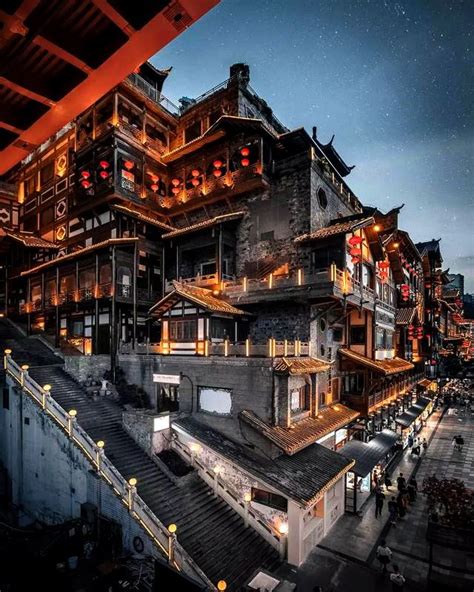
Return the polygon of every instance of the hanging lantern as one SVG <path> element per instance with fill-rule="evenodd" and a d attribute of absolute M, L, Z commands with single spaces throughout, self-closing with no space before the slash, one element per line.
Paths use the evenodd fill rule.
<path fill-rule="evenodd" d="M 172 193 L 175 195 L 179 194 L 180 193 L 180 189 L 177 187 L 173 187 L 172 189 Z"/>
<path fill-rule="evenodd" d="M 152 182 L 156 184 L 159 180 L 161 178 L 157 175 L 153 173 L 147 173 L 150 175 L 151 179 Z"/>
<path fill-rule="evenodd" d="M 174 187 L 178 187 L 180 185 L 181 181 L 177 178 L 173 178 L 171 182 L 171 183 L 173 186 Z"/>
<path fill-rule="evenodd" d="M 244 157 L 245 157 L 249 156 L 250 152 L 250 149 L 248 147 L 244 147 L 240 150 L 240 154 Z"/>
<path fill-rule="evenodd" d="M 83 179 L 81 182 L 82 187 L 85 189 L 87 189 L 91 187 L 91 182 L 86 179 Z"/>
<path fill-rule="evenodd" d="M 159 187 L 156 183 L 153 183 L 151 186 L 151 190 L 156 193 L 158 191 Z"/>
<path fill-rule="evenodd" d="M 87 179 L 90 178 L 90 172 L 86 170 L 85 170 L 81 172 L 81 176 L 83 179 Z"/>
<path fill-rule="evenodd" d="M 223 161 L 219 159 L 216 159 L 213 163 L 213 165 L 215 169 L 219 169 L 222 168 L 223 164 Z"/>
<path fill-rule="evenodd" d="M 135 165 L 135 163 L 134 162 L 130 160 L 126 160 L 125 162 L 124 160 L 124 167 L 129 171 L 133 169 Z"/>
<path fill-rule="evenodd" d="M 200 180 L 198 178 L 194 178 L 191 180 L 191 184 L 195 187 L 199 186 L 200 184 Z"/>
<path fill-rule="evenodd" d="M 102 169 L 106 169 L 109 168 L 110 164 L 109 162 L 105 160 L 101 160 L 99 164 Z"/>
<path fill-rule="evenodd" d="M 109 173 L 105 170 L 101 170 L 99 174 L 102 179 L 105 180 L 109 177 Z"/>
<path fill-rule="evenodd" d="M 222 170 L 220 168 L 216 168 L 213 172 L 214 177 L 218 178 L 222 176 Z"/>
<path fill-rule="evenodd" d="M 417 329 L 417 339 L 422 339 L 423 337 L 423 328 L 422 326 L 418 326 Z"/>
<path fill-rule="evenodd" d="M 200 171 L 197 169 L 193 169 L 191 172 L 192 177 L 196 177 L 195 178 L 200 176 Z"/>
<path fill-rule="evenodd" d="M 353 246 L 360 245 L 362 242 L 362 237 L 353 235 L 355 236 L 351 236 L 348 240 L 349 245 Z"/>
<path fill-rule="evenodd" d="M 241 159 L 241 165 L 244 167 L 248 167 L 250 164 L 250 160 L 248 158 L 245 158 Z"/>

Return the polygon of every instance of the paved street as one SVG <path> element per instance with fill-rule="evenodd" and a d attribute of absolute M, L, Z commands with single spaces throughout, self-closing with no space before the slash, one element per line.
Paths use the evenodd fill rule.
<path fill-rule="evenodd" d="M 381 520 L 374 517 L 374 501 L 372 497 L 363 507 L 361 517 L 344 515 L 333 530 L 310 555 L 302 566 L 288 575 L 298 583 L 298 590 L 302 592 L 312 592 L 314 585 L 322 585 L 324 592 L 333 592 L 357 589 L 380 591 L 391 590 L 388 578 L 380 573 L 375 551 L 381 539 L 385 537 L 394 554 L 392 563 L 397 563 L 407 579 L 407 590 L 424 590 L 428 568 L 428 546 L 425 539 L 427 519 L 426 499 L 420 494 L 417 501 L 410 509 L 406 517 L 393 528 L 388 524 L 386 504 Z M 450 478 L 454 477 L 463 480 L 469 488 L 474 488 L 474 439 L 472 435 L 473 415 L 449 415 L 436 411 L 429 419 L 421 435 L 429 440 L 428 450 L 419 461 L 406 450 L 397 468 L 393 470 L 393 481 L 401 470 L 405 476 L 415 475 L 420 489 L 424 477 L 433 474 Z M 450 589 L 472 590 L 474 586 L 474 555 L 444 550 L 435 550 L 434 559 L 436 570 L 450 578 Z M 454 450 L 452 446 L 452 437 L 461 432 L 466 444 L 462 453 Z"/>

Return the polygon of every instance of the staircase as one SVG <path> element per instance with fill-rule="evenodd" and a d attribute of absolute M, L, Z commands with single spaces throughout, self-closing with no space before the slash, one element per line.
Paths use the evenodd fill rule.
<path fill-rule="evenodd" d="M 62 369 L 60 360 L 41 343 L 34 339 L 23 337 L 0 319 L 0 346 L 12 348 L 12 358 L 19 363 L 29 363 L 29 375 L 41 385 L 50 384 L 52 398 L 66 410 L 76 409 L 78 422 L 94 441 L 105 440 L 105 454 L 126 480 L 136 477 L 138 494 L 164 525 L 177 524 L 178 541 L 211 581 L 215 583 L 222 579 L 227 581 L 229 591 L 236 591 L 257 568 L 274 569 L 280 562 L 278 552 L 250 527 L 246 528 L 241 517 L 220 498 L 214 496 L 213 491 L 196 475 L 183 486 L 176 485 L 167 476 L 122 428 L 120 405 L 106 399 L 93 400 L 79 384 Z"/>

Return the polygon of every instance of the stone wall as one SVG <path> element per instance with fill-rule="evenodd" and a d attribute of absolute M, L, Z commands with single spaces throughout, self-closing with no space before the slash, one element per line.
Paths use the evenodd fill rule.
<path fill-rule="evenodd" d="M 12 502 L 25 510 L 19 523 L 26 525 L 36 519 L 51 525 L 81 517 L 81 506 L 86 503 L 93 504 L 101 515 L 120 524 L 122 528 L 122 544 L 125 551 L 133 552 L 133 538 L 138 535 L 144 543 L 144 554 L 154 554 L 155 550 L 147 535 L 130 516 L 127 509 L 104 480 L 98 477 L 94 469 L 79 450 L 49 416 L 45 414 L 31 398 L 20 390 L 9 385 L 8 409 L 5 405 L 5 398 L 0 406 L 0 462 L 6 469 L 11 482 Z"/>
<path fill-rule="evenodd" d="M 259 305 L 255 312 L 256 316 L 251 322 L 250 327 L 250 340 L 256 343 L 266 343 L 271 336 L 278 341 L 287 340 L 292 341 L 296 339 L 303 341 L 308 341 L 310 336 L 310 331 L 309 306 L 300 304 L 273 302 L 272 303 Z"/>
<path fill-rule="evenodd" d="M 110 355 L 100 355 L 84 356 L 64 356 L 65 363 L 64 368 L 74 379 L 81 383 L 91 376 L 94 380 L 99 381 L 103 379 L 104 373 L 110 369 Z"/>
<path fill-rule="evenodd" d="M 122 422 L 123 426 L 127 432 L 148 455 L 151 456 L 169 447 L 170 430 L 154 431 L 154 422 L 155 418 L 159 418 L 166 414 L 156 414 L 155 412 L 147 410 L 131 410 L 125 411 L 122 415 Z"/>
<path fill-rule="evenodd" d="M 142 386 L 152 399 L 156 400 L 155 390 L 159 386 L 153 380 L 153 373 L 173 375 L 183 374 L 179 390 L 179 402 L 180 412 L 192 413 L 196 419 L 223 433 L 230 438 L 244 441 L 240 427 L 239 412 L 245 409 L 251 409 L 265 421 L 271 421 L 272 415 L 273 378 L 272 359 L 262 358 L 258 359 L 246 358 L 208 358 L 185 356 L 167 356 L 151 355 L 147 356 L 129 355 L 120 355 L 119 360 L 120 367 L 124 370 L 128 382 Z M 230 389 L 232 402 L 230 414 L 223 415 L 199 411 L 199 387 Z"/>

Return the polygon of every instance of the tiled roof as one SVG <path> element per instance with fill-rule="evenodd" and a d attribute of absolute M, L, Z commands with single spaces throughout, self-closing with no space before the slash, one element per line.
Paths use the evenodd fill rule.
<path fill-rule="evenodd" d="M 203 229 L 211 227 L 217 224 L 222 222 L 226 222 L 238 219 L 244 216 L 244 211 L 239 211 L 237 212 L 232 212 L 214 217 L 188 226 L 173 230 L 164 234 L 163 234 L 162 238 L 172 238 L 186 234 Z"/>
<path fill-rule="evenodd" d="M 410 370 L 414 368 L 413 364 L 403 359 L 396 357 L 392 359 L 378 360 L 373 360 L 351 350 L 341 348 L 339 351 L 343 356 L 353 361 L 370 368 L 371 369 L 379 372 L 385 375 L 390 375 Z"/>
<path fill-rule="evenodd" d="M 294 240 L 296 243 L 321 239 L 340 234 L 345 234 L 365 227 L 374 224 L 374 219 L 370 217 L 362 219 L 343 221 L 338 222 L 338 221 L 326 227 L 317 230 L 311 233 L 307 233 L 297 237 Z"/>
<path fill-rule="evenodd" d="M 174 229 L 174 227 L 161 221 L 137 211 L 118 204 L 111 205 L 111 208 L 123 213 L 147 223 L 154 225 L 164 230 L 170 231 Z"/>
<path fill-rule="evenodd" d="M 391 449 L 398 439 L 400 435 L 389 429 L 384 429 L 368 443 L 353 439 L 346 444 L 337 452 L 346 458 L 355 460 L 355 465 L 352 470 L 360 477 L 365 477 L 385 456 Z"/>
<path fill-rule="evenodd" d="M 425 378 L 418 382 L 418 384 L 425 388 L 428 388 L 433 382 L 434 381 Z"/>
<path fill-rule="evenodd" d="M 308 373 L 310 374 L 324 372 L 330 368 L 330 363 L 314 358 L 283 358 L 275 359 L 274 370 L 281 373 L 287 373 L 291 375 L 295 375 Z"/>
<path fill-rule="evenodd" d="M 58 264 L 62 264 L 62 262 L 67 261 L 102 248 L 110 246 L 133 243 L 139 240 L 137 237 L 132 237 L 128 238 L 120 238 L 108 239 L 65 255 L 51 260 L 36 266 L 20 273 L 21 276 L 27 276 L 31 274 L 36 273 L 44 269 Z"/>
<path fill-rule="evenodd" d="M 417 311 L 416 307 L 410 307 L 406 308 L 402 308 L 396 310 L 396 324 L 401 325 L 407 325 L 413 322 Z"/>
<path fill-rule="evenodd" d="M 359 416 L 358 412 L 338 403 L 338 404 L 320 410 L 317 418 L 308 417 L 299 421 L 288 428 L 280 426 L 272 426 L 263 421 L 253 412 L 249 410 L 245 410 L 240 413 L 240 417 L 257 431 L 286 453 L 291 455 L 320 439 L 335 430 L 343 427 Z"/>
<path fill-rule="evenodd" d="M 8 229 L 4 228 L 3 230 L 6 236 L 18 242 L 22 243 L 25 247 L 30 248 L 59 249 L 58 245 L 35 236 L 29 233 L 19 231 L 15 231 Z"/>
<path fill-rule="evenodd" d="M 183 297 L 209 311 L 223 313 L 231 315 L 249 315 L 249 313 L 235 307 L 225 301 L 214 296 L 211 290 L 174 281 L 173 284 L 174 290 L 163 298 L 152 307 L 149 312 L 151 313 L 155 311 L 161 314 L 154 316 L 160 316 L 166 310 L 167 310 Z"/>
<path fill-rule="evenodd" d="M 292 456 L 282 455 L 275 459 L 259 456 L 254 452 L 235 442 L 228 439 L 220 433 L 213 429 L 200 423 L 193 418 L 187 417 L 172 423 L 172 429 L 185 432 L 214 451 L 217 455 L 239 467 L 244 471 L 264 484 L 274 488 L 287 498 L 291 499 L 304 506 L 311 506 L 353 466 L 354 462 L 321 445 L 314 444 Z"/>

